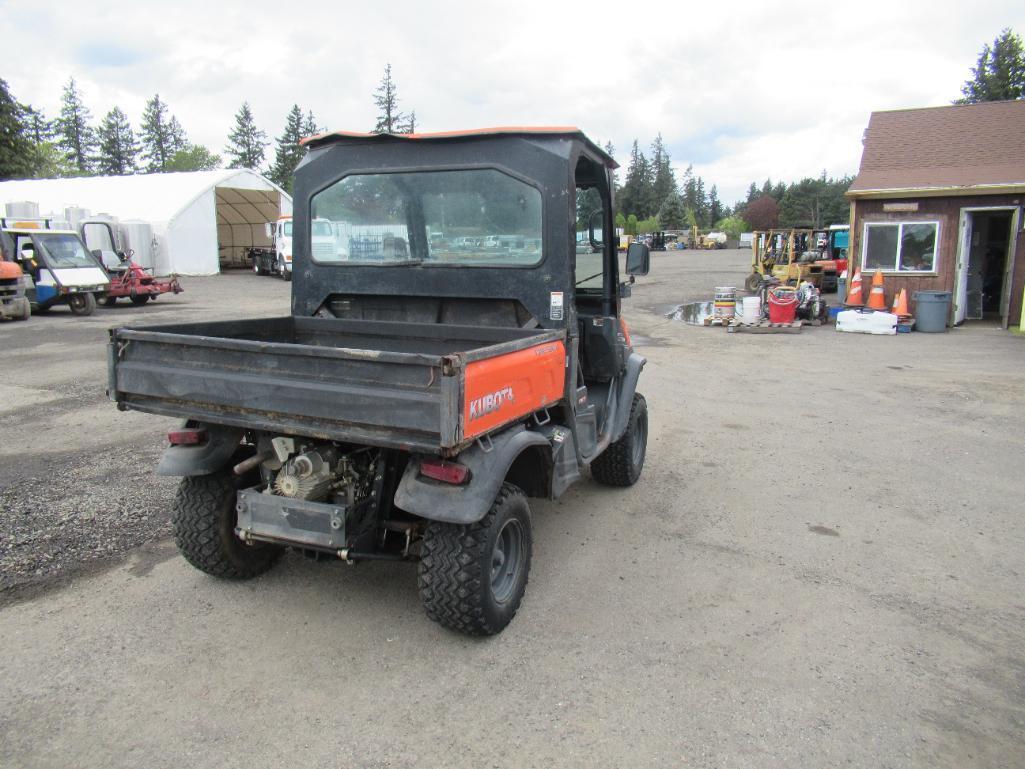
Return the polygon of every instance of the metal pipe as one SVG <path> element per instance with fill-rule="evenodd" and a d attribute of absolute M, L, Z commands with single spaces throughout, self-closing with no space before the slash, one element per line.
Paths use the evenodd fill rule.
<path fill-rule="evenodd" d="M 258 453 L 234 466 L 233 471 L 235 475 L 242 476 L 259 465 L 263 462 L 273 457 L 273 452 L 268 451 Z"/>

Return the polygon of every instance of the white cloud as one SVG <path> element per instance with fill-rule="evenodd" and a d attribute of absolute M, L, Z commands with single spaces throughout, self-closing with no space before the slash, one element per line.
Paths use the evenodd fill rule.
<path fill-rule="evenodd" d="M 854 6 L 805 1 L 705 4 L 657 2 L 635 7 L 620 3 L 522 2 L 431 2 L 351 3 L 290 6 L 263 1 L 239 2 L 112 0 L 79 15 L 55 0 L 10 0 L 0 7 L 0 22 L 6 31 L 4 75 L 16 97 L 56 114 L 63 85 L 74 74 L 96 119 L 117 103 L 137 125 L 146 99 L 158 91 L 193 139 L 220 153 L 239 104 L 248 99 L 262 128 L 273 138 L 292 103 L 312 109 L 323 126 L 367 130 L 376 117 L 371 95 L 390 60 L 404 109 L 415 109 L 424 131 L 503 124 L 577 124 L 599 141 L 612 140 L 623 162 L 635 137 L 645 149 L 660 130 L 680 168 L 691 162 L 727 203 L 743 195 L 750 181 L 855 172 L 860 155 L 860 138 L 871 110 L 947 103 L 957 96 L 981 46 L 1007 25 L 1025 32 L 1025 7 L 1015 2 L 982 2 L 969 7 L 954 2 L 862 2 Z"/>

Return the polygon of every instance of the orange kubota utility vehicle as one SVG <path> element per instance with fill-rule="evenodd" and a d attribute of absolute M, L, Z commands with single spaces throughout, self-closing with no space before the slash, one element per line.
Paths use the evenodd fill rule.
<path fill-rule="evenodd" d="M 157 468 L 160 474 L 183 476 L 172 512 L 174 537 L 187 561 L 218 578 L 251 578 L 270 568 L 285 548 L 341 560 L 419 560 L 419 590 L 429 618 L 470 635 L 501 632 L 517 611 L 527 583 L 533 536 L 527 497 L 557 498 L 589 468 L 592 479 L 610 486 L 630 486 L 640 478 L 646 451 L 647 408 L 636 387 L 645 360 L 634 350 L 620 309 L 634 276 L 648 273 L 648 247 L 633 242 L 625 258 L 630 281 L 621 283 L 612 210 L 614 160 L 575 128 L 517 128 L 423 135 L 328 134 L 312 138 L 295 176 L 292 311 L 288 317 L 111 330 L 109 395 L 123 408 L 185 418 Z M 333 234 L 330 246 L 311 249 L 314 222 Z"/>

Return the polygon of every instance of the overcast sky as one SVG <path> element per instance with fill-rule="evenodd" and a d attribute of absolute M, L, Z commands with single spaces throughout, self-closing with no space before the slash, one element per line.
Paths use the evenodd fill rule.
<path fill-rule="evenodd" d="M 63 86 L 73 74 L 96 121 L 113 106 L 121 106 L 137 129 L 145 101 L 157 91 L 182 123 L 191 140 L 221 154 L 240 102 L 249 100 L 259 125 L 271 138 L 281 133 L 287 110 L 296 102 L 330 129 L 369 130 L 377 113 L 371 97 L 387 62 L 391 62 L 402 109 L 416 111 L 419 129 L 427 131 L 499 125 L 576 124 L 601 144 L 610 139 L 623 166 L 635 137 L 645 150 L 660 131 L 680 172 L 690 162 L 728 204 L 743 196 L 750 180 L 794 180 L 806 175 L 854 173 L 860 158 L 862 132 L 872 110 L 949 104 L 957 96 L 982 45 L 1007 26 L 1025 34 L 1025 2 L 813 2 L 625 3 L 496 2 L 284 3 L 198 0 L 98 2 L 87 6 L 37 0 L 0 0 L 0 29 L 5 30 L 0 72 L 17 98 L 56 115 Z"/>

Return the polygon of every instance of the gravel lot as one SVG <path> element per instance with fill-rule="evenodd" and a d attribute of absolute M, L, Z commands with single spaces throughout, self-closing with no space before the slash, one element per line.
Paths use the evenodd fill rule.
<path fill-rule="evenodd" d="M 981 324 L 938 335 L 867 337 L 818 328 L 796 335 L 732 335 L 668 321 L 663 313 L 746 275 L 745 252 L 655 254 L 651 275 L 638 281 L 627 313 L 636 342 L 649 360 L 640 383 L 651 412 L 648 464 L 638 486 L 617 492 L 584 480 L 557 502 L 532 501 L 536 542 L 530 586 L 519 615 L 500 637 L 482 641 L 463 638 L 428 622 L 418 604 L 414 566 L 315 564 L 291 555 L 266 576 L 244 584 L 219 583 L 186 566 L 167 539 L 172 482 L 152 475 L 170 420 L 119 412 L 104 399 L 107 326 L 282 314 L 288 311 L 288 285 L 245 273 L 185 281 L 186 294 L 140 308 L 101 309 L 85 320 L 61 310 L 25 323 L 0 325 L 0 587 L 0 767 L 274 767 L 304 764 L 346 767 L 1019 767 L 1025 764 L 1025 520 L 1022 515 L 1021 437 L 1025 432 L 1025 340 Z"/>

